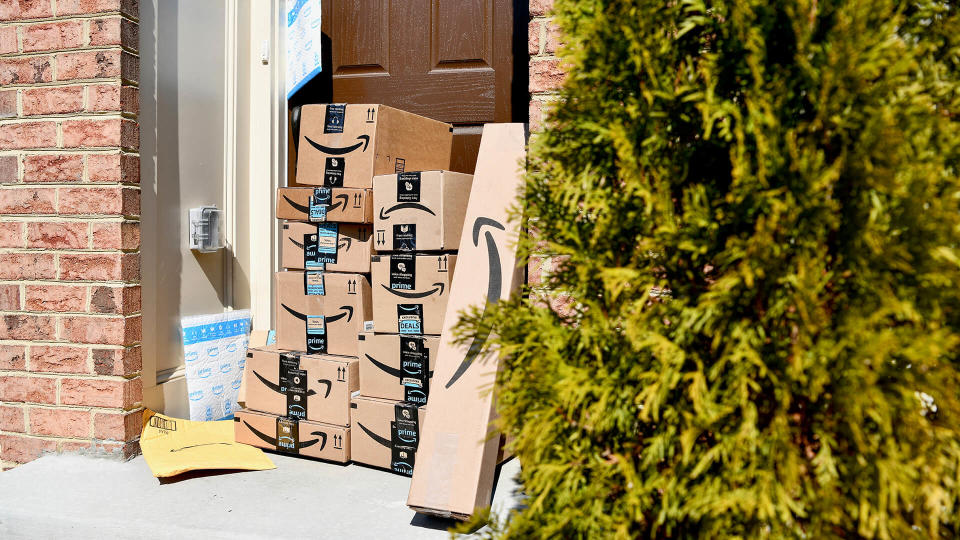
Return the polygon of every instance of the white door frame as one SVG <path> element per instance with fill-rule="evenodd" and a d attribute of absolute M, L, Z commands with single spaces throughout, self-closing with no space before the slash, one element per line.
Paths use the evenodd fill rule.
<path fill-rule="evenodd" d="M 279 228 L 274 215 L 276 189 L 285 180 L 287 172 L 287 109 L 284 82 L 283 0 L 224 0 L 226 4 L 224 50 L 225 57 L 224 96 L 223 231 L 226 245 L 223 307 L 224 311 L 249 307 L 253 318 L 253 330 L 267 330 L 273 327 L 273 273 L 279 269 L 278 236 Z M 158 375 L 155 345 L 144 349 L 142 376 L 144 392 L 144 405 L 155 410 L 181 413 L 186 410 L 186 383 L 182 366 Z M 179 333 L 179 329 L 145 328 L 144 342 L 164 338 L 163 332 Z M 182 216 L 187 209 L 176 209 Z M 154 36 L 157 30 L 154 20 Z"/>

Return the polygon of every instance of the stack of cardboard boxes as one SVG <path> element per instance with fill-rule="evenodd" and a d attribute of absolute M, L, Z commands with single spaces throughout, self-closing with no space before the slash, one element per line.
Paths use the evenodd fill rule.
<path fill-rule="evenodd" d="M 356 431 L 353 448 L 353 461 L 388 469 L 400 474 L 412 474 L 441 330 L 457 260 L 456 253 L 463 225 L 464 214 L 472 183 L 472 175 L 438 170 L 375 176 L 374 181 L 374 248 L 378 254 L 372 257 L 371 276 L 373 304 L 373 323 L 360 338 L 360 393 L 353 399 L 351 419 Z"/>
<path fill-rule="evenodd" d="M 471 176 L 443 171 L 450 163 L 453 130 L 449 125 L 380 105 L 309 105 L 302 108 L 296 186 L 278 189 L 276 215 L 281 221 L 281 271 L 274 276 L 276 344 L 248 351 L 245 369 L 245 409 L 235 416 L 236 440 L 260 447 L 341 462 L 353 460 L 392 469 L 391 452 L 412 453 L 422 413 L 416 409 L 426 401 L 429 351 L 437 342 L 423 335 L 439 333 L 455 259 L 449 252 L 459 240 Z M 412 377 L 398 376 L 405 360 L 422 359 L 423 369 Z M 351 394 L 358 390 L 366 397 L 356 397 L 351 411 Z M 361 371 L 369 372 L 369 383 L 365 385 Z M 411 354 L 400 355 L 401 346 L 407 347 Z M 361 367 L 361 358 L 374 360 Z"/>

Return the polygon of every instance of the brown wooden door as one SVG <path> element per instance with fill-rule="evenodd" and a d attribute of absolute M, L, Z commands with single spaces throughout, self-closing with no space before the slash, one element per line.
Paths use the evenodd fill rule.
<path fill-rule="evenodd" d="M 484 123 L 517 121 L 512 105 L 520 94 L 526 100 L 526 76 L 521 81 L 522 89 L 513 87 L 516 49 L 515 0 L 331 0 L 323 3 L 323 28 L 326 35 L 324 46 L 329 48 L 324 70 L 333 102 L 364 103 L 381 103 L 455 125 L 453 169 L 472 173 L 479 143 L 480 126 Z M 525 19 L 523 29 L 522 64 L 526 64 Z M 524 101 L 522 120 L 526 118 L 526 105 Z"/>

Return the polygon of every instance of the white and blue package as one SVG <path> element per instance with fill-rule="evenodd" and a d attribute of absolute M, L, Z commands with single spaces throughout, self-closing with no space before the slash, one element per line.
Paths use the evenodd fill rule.
<path fill-rule="evenodd" d="M 237 402 L 249 340 L 251 318 L 249 310 L 239 310 L 218 314 L 187 317 L 180 319 L 183 337 L 185 368 L 191 420 L 198 421 L 222 420 L 232 418 L 237 407 Z"/>

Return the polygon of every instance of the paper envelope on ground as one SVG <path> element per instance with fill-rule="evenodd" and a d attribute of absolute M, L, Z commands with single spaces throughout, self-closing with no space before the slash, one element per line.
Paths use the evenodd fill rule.
<path fill-rule="evenodd" d="M 259 448 L 235 442 L 233 420 L 199 422 L 168 417 L 145 408 L 143 415 L 143 427 L 140 444 L 144 457 L 155 477 L 168 477 L 192 470 L 266 470 L 276 468 L 271 460 Z"/>

